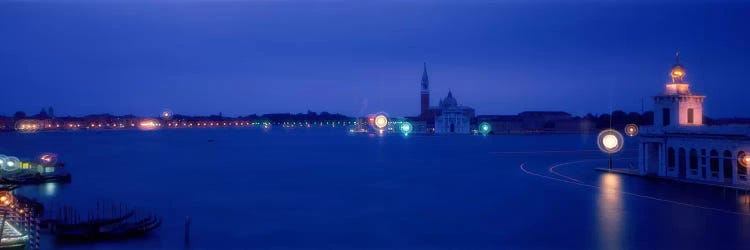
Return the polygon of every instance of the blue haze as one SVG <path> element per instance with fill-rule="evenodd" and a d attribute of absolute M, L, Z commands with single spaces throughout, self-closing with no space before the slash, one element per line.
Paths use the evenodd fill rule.
<path fill-rule="evenodd" d="M 750 5 L 746 3 L 647 2 L 569 3 L 538 1 L 530 3 L 478 1 L 386 1 L 373 3 L 341 1 L 302 2 L 298 1 L 166 1 L 162 3 L 114 1 L 0 1 L 0 80 L 4 94 L 0 101 L 0 114 L 9 115 L 20 109 L 33 114 L 43 107 L 54 106 L 59 116 L 109 112 L 117 114 L 157 115 L 165 107 L 184 114 L 199 115 L 211 114 L 244 115 L 253 113 L 327 111 L 354 115 L 382 111 L 395 115 L 415 115 L 418 111 L 418 94 L 422 62 L 428 62 L 434 103 L 451 89 L 461 103 L 475 108 L 479 114 L 510 114 L 528 110 L 564 110 L 577 114 L 610 112 L 613 108 L 640 112 L 643 99 L 662 91 L 675 50 L 681 51 L 694 91 L 708 95 L 706 115 L 713 117 L 747 116 L 745 110 L 750 101 L 737 95 L 746 91 L 750 36 L 746 25 L 750 22 Z"/>
<path fill-rule="evenodd" d="M 309 129 L 261 131 L 257 129 L 66 132 L 28 134 L 0 133 L 0 152 L 29 157 L 46 151 L 57 152 L 73 175 L 72 184 L 23 187 L 19 192 L 53 205 L 66 204 L 85 212 L 95 206 L 98 199 L 118 202 L 149 209 L 164 216 L 163 227 L 147 239 L 91 245 L 76 245 L 63 248 L 79 249 L 183 248 L 183 226 L 185 215 L 192 218 L 192 249 L 237 247 L 250 248 L 465 248 L 532 249 L 732 249 L 746 244 L 750 236 L 747 216 L 696 208 L 624 194 L 617 190 L 749 214 L 750 205 L 739 202 L 743 194 L 670 182 L 603 174 L 593 171 L 593 167 L 604 166 L 606 157 L 598 152 L 526 154 L 495 154 L 508 151 L 593 150 L 595 144 L 591 135 L 491 136 L 388 136 L 384 138 L 345 135 L 341 130 Z M 594 189 L 525 174 L 519 167 L 524 162 L 529 171 L 558 178 L 547 171 L 553 164 L 583 159 L 598 159 L 593 162 L 563 166 L 554 170 L 589 184 L 609 187 L 605 189 Z M 622 168 L 632 163 L 634 141 L 628 141 L 628 151 L 616 156 L 616 164 Z M 45 237 L 44 248 L 64 247 Z"/>

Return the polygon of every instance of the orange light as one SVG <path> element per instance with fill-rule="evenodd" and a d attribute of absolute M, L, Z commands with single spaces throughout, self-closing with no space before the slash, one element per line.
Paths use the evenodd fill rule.
<path fill-rule="evenodd" d="M 156 121 L 152 119 L 145 119 L 141 121 L 140 121 L 138 125 L 139 129 L 144 130 L 153 130 L 160 126 L 160 124 Z"/>
<path fill-rule="evenodd" d="M 379 115 L 375 117 L 375 126 L 380 129 L 382 129 L 386 127 L 388 123 L 388 118 L 384 115 Z"/>

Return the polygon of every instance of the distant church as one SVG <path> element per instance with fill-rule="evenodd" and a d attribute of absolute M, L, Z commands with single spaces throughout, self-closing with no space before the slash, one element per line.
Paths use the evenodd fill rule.
<path fill-rule="evenodd" d="M 447 97 L 441 99 L 438 107 L 430 107 L 430 101 L 429 78 L 427 72 L 425 63 L 421 81 L 420 102 L 420 114 L 417 119 L 425 123 L 426 133 L 447 134 L 467 134 L 471 133 L 471 123 L 475 115 L 475 110 L 469 107 L 458 105 L 457 101 L 449 90 Z"/>
<path fill-rule="evenodd" d="M 746 153 L 750 153 L 750 126 L 708 126 L 703 124 L 703 105 L 705 96 L 691 93 L 689 83 L 685 80 L 686 73 L 685 68 L 679 63 L 679 53 L 677 59 L 670 73 L 671 80 L 665 84 L 665 91 L 661 94 L 653 97 L 654 105 L 654 124 L 650 126 L 645 126 L 641 129 L 639 151 L 639 170 L 642 175 L 652 175 L 666 177 L 681 180 L 688 180 L 746 186 L 750 185 L 747 168 L 750 160 L 745 158 Z"/>

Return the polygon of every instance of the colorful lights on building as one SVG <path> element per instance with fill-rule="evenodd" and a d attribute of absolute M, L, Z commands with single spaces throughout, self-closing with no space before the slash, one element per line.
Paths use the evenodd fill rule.
<path fill-rule="evenodd" d="M 138 128 L 142 130 L 153 130 L 158 129 L 161 125 L 159 122 L 153 119 L 144 119 L 138 123 Z"/>
<path fill-rule="evenodd" d="M 44 153 L 46 154 L 42 154 L 39 158 L 40 163 L 45 166 L 52 166 L 56 164 L 57 162 L 57 155 L 53 153 Z"/>

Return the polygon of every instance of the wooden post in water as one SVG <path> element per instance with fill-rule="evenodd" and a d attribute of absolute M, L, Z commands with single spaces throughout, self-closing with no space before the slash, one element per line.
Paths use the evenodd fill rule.
<path fill-rule="evenodd" d="M 189 216 L 186 216 L 185 221 L 185 236 L 184 240 L 186 245 L 189 245 L 190 243 L 190 227 L 191 221 Z"/>

